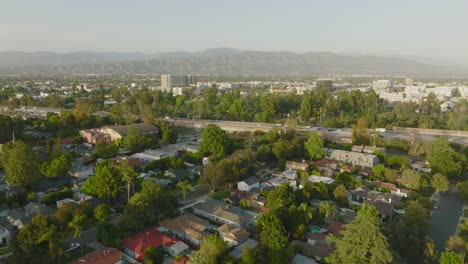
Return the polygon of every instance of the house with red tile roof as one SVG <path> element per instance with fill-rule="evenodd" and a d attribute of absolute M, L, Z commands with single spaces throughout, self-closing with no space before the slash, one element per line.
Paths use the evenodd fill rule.
<path fill-rule="evenodd" d="M 72 264 L 121 264 L 125 263 L 123 259 L 122 258 L 122 253 L 119 249 L 113 248 L 108 247 L 103 249 L 96 251 L 93 252 L 81 257 L 74 261 L 70 263 Z"/>
<path fill-rule="evenodd" d="M 151 246 L 156 247 L 162 246 L 164 250 L 172 256 L 184 255 L 188 253 L 189 248 L 186 244 L 174 237 L 161 232 L 156 229 L 159 226 L 155 226 L 144 231 L 133 235 L 126 238 L 122 240 L 122 245 L 124 253 L 137 260 L 141 261 L 143 256 L 146 249 Z"/>

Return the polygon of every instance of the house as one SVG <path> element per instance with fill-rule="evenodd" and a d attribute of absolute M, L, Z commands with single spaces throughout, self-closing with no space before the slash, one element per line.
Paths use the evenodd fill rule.
<path fill-rule="evenodd" d="M 107 247 L 100 250 L 95 251 L 88 254 L 79 258 L 71 263 L 72 264 L 124 264 L 123 256 L 121 251 L 115 248 Z"/>
<path fill-rule="evenodd" d="M 53 210 L 47 206 L 43 204 L 36 202 L 30 202 L 22 208 L 24 209 L 24 210 L 28 216 L 34 216 L 38 214 L 49 214 L 53 213 Z"/>
<path fill-rule="evenodd" d="M 254 240 L 250 239 L 247 239 L 246 241 L 239 245 L 233 250 L 229 253 L 230 256 L 236 259 L 241 259 L 243 255 L 245 247 L 246 248 L 252 249 L 256 248 L 256 247 L 258 243 Z"/>
<path fill-rule="evenodd" d="M 187 213 L 171 219 L 164 220 L 160 224 L 161 226 L 171 233 L 184 240 L 189 242 L 194 245 L 198 246 L 201 244 L 202 238 L 208 234 L 208 230 L 216 228 L 207 221 L 189 213 Z"/>
<path fill-rule="evenodd" d="M 364 204 L 368 204 L 374 206 L 382 217 L 391 216 L 392 216 L 393 213 L 395 208 L 394 209 L 394 205 L 392 203 L 388 203 L 380 200 L 374 200 L 376 201 L 371 200 L 368 200 L 364 201 Z"/>
<path fill-rule="evenodd" d="M 240 227 L 235 227 L 225 224 L 221 226 L 217 229 L 217 230 L 223 239 L 228 245 L 229 246 L 236 246 L 241 244 L 245 242 L 249 238 L 250 234 L 249 232 L 245 231 L 246 230 Z"/>
<path fill-rule="evenodd" d="M 23 211 L 18 209 L 13 209 L 8 212 L 6 217 L 9 222 L 10 222 L 12 226 L 17 227 L 15 228 L 20 229 L 22 228 L 31 222 L 32 218 L 32 216 L 25 214 L 27 213 Z"/>
<path fill-rule="evenodd" d="M 2 203 L 1 205 L 0 203 L 0 216 L 6 216 L 9 210 L 10 210 L 7 204 L 6 203 Z"/>
<path fill-rule="evenodd" d="M 427 173 L 431 173 L 431 169 L 428 162 L 418 161 L 416 161 L 412 163 L 411 162 L 410 167 L 416 171 L 421 172 Z"/>
<path fill-rule="evenodd" d="M 285 168 L 293 170 L 296 170 L 309 171 L 310 167 L 310 164 L 304 161 L 300 162 L 292 161 L 287 161 L 285 165 Z"/>
<path fill-rule="evenodd" d="M 249 191 L 253 188 L 259 188 L 260 186 L 259 180 L 256 177 L 252 176 L 237 183 L 237 189 L 241 191 Z"/>
<path fill-rule="evenodd" d="M 70 198 L 66 198 L 61 200 L 56 201 L 56 205 L 58 209 L 60 207 L 64 204 L 73 204 L 78 206 L 79 204 L 80 203 Z"/>
<path fill-rule="evenodd" d="M 80 135 L 85 143 L 94 144 L 98 142 L 103 142 L 108 144 L 124 138 L 127 134 L 130 128 L 130 127 L 134 127 L 143 134 L 145 135 L 147 134 L 158 133 L 158 128 L 151 124 L 142 123 L 138 124 L 126 125 L 104 126 L 99 128 L 88 129 L 84 130 L 80 130 Z"/>
<path fill-rule="evenodd" d="M 324 160 L 319 160 L 315 162 L 316 169 L 322 172 L 323 177 L 324 176 L 331 177 L 335 174 L 334 173 L 338 168 L 338 164 L 336 161 Z"/>
<path fill-rule="evenodd" d="M 8 246 L 11 238 L 11 231 L 6 228 L 0 225 L 0 248 L 2 248 Z"/>
<path fill-rule="evenodd" d="M 109 135 L 112 142 L 123 139 L 127 134 L 129 130 L 131 127 L 135 127 L 140 133 L 144 135 L 158 133 L 158 128 L 155 126 L 151 124 L 145 123 L 140 123 L 138 124 L 124 125 L 104 126 L 99 129 L 100 132 L 104 134 Z"/>
<path fill-rule="evenodd" d="M 372 154 L 363 153 L 348 151 L 334 149 L 324 148 L 323 149 L 325 152 L 325 156 L 329 159 L 349 163 L 356 166 L 367 167 L 371 168 L 378 164 L 379 164 L 379 160 L 377 156 Z"/>
<path fill-rule="evenodd" d="M 318 264 L 318 262 L 311 258 L 309 258 L 301 254 L 295 254 L 294 258 L 293 259 L 292 264 Z"/>
<path fill-rule="evenodd" d="M 257 208 L 259 209 L 265 206 L 266 202 L 266 199 L 262 196 L 260 196 L 260 189 L 258 188 L 252 188 L 250 192 L 237 190 L 237 189 L 231 191 L 232 196 L 228 198 L 231 200 L 235 199 L 240 202 L 240 200 L 245 200 L 247 203 L 247 205 L 253 208 Z"/>
<path fill-rule="evenodd" d="M 392 194 L 401 197 L 407 197 L 410 195 L 411 191 L 409 190 L 398 188 L 395 184 L 382 182 L 377 181 L 373 181 L 372 183 L 375 187 L 380 188 L 386 189 L 390 191 L 391 193 Z"/>
<path fill-rule="evenodd" d="M 205 201 L 192 207 L 193 209 L 193 213 L 198 215 L 209 219 L 213 221 L 238 227 L 246 226 L 246 225 L 254 223 L 258 217 L 258 215 L 252 212 L 246 211 L 234 206 L 232 206 L 226 203 L 211 199 Z"/>
<path fill-rule="evenodd" d="M 123 252 L 132 258 L 140 262 L 146 249 L 150 246 L 157 247 L 162 246 L 164 250 L 172 256 L 184 255 L 188 253 L 189 247 L 184 243 L 175 238 L 157 230 L 158 226 L 147 229 L 147 230 L 133 235 L 126 238 L 121 241 Z"/>
<path fill-rule="evenodd" d="M 344 223 L 343 223 L 339 221 L 335 221 L 337 222 L 330 223 L 327 227 L 327 231 L 335 235 L 339 235 L 340 233 L 345 227 Z"/>
<path fill-rule="evenodd" d="M 187 170 L 183 169 L 175 169 L 169 168 L 171 169 L 166 170 L 164 174 L 166 177 L 170 177 L 171 178 L 173 183 L 175 184 L 185 179 L 190 176 L 190 174 Z"/>
<path fill-rule="evenodd" d="M 329 184 L 331 184 L 335 182 L 334 178 L 333 180 L 332 178 L 319 176 L 312 175 L 308 177 L 308 181 L 311 182 L 321 182 L 328 185 Z"/>
<path fill-rule="evenodd" d="M 316 235 L 314 234 L 309 234 L 311 233 L 307 234 L 308 238 L 308 243 L 302 242 L 303 241 L 294 240 L 291 244 L 292 247 L 298 249 L 304 255 L 310 257 L 312 257 L 320 261 L 327 257 L 335 250 L 335 245 L 325 240 L 325 236 L 324 235 L 322 239 L 316 240 L 309 240 L 309 235 Z"/>
<path fill-rule="evenodd" d="M 375 151 L 379 151 L 383 153 L 387 153 L 386 152 L 385 148 L 373 146 L 355 145 L 354 144 L 351 150 L 351 151 L 355 152 L 366 153 L 371 154 L 375 152 Z"/>
<path fill-rule="evenodd" d="M 70 171 L 70 175 L 79 179 L 80 180 L 84 180 L 88 178 L 89 176 L 94 175 L 94 173 L 93 168 L 87 166 L 80 163 L 74 162 L 72 162 Z"/>
<path fill-rule="evenodd" d="M 291 169 L 288 169 L 286 170 L 281 173 L 281 177 L 285 178 L 289 180 L 295 180 L 299 177 L 298 176 L 296 171 Z"/>

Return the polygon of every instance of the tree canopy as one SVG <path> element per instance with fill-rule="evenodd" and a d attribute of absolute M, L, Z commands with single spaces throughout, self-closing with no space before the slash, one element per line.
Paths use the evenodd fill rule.
<path fill-rule="evenodd" d="M 226 155 L 231 153 L 233 149 L 233 143 L 226 132 L 217 126 L 218 125 L 209 124 L 203 131 L 201 135 L 202 140 L 199 151 L 204 154 L 210 153 L 216 157 L 223 157 Z"/>
<path fill-rule="evenodd" d="M 359 211 L 355 219 L 349 224 L 346 227 L 339 236 L 331 235 L 326 239 L 336 244 L 336 250 L 325 260 L 329 263 L 335 264 L 342 263 L 392 263 L 393 257 L 386 238 L 382 233 L 380 227 L 380 223 L 377 210 L 372 205 L 363 205 Z"/>
<path fill-rule="evenodd" d="M 304 146 L 305 149 L 312 160 L 316 160 L 321 159 L 324 153 L 323 149 L 324 142 L 322 138 L 316 133 L 309 133 L 308 139 Z"/>
<path fill-rule="evenodd" d="M 439 137 L 431 143 L 428 149 L 426 157 L 431 167 L 432 173 L 440 173 L 447 176 L 451 178 L 455 178 L 460 176 L 462 172 L 463 167 L 463 163 L 465 158 L 462 154 L 457 153 L 450 145 L 447 139 L 443 137 Z"/>
<path fill-rule="evenodd" d="M 6 173 L 5 179 L 10 186 L 19 187 L 25 188 L 30 186 L 34 183 L 40 178 L 39 169 L 38 163 L 33 151 L 25 142 L 21 141 L 15 141 L 3 145 L 1 154 L 0 159 L 4 169 Z"/>

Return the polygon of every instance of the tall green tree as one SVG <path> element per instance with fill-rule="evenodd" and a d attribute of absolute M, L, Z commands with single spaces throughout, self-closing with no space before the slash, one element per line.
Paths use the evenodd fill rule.
<path fill-rule="evenodd" d="M 165 253 L 165 252 L 162 246 L 157 247 L 151 246 L 145 250 L 143 257 L 143 264 L 162 264 L 164 259 Z"/>
<path fill-rule="evenodd" d="M 134 182 L 138 176 L 138 174 L 130 164 L 129 164 L 127 159 L 122 159 L 119 164 L 118 169 L 123 178 L 123 179 L 126 183 L 127 187 L 127 201 L 128 203 L 131 197 L 131 194 L 132 188 L 134 192 Z"/>
<path fill-rule="evenodd" d="M 65 177 L 71 167 L 72 158 L 70 154 L 65 154 L 65 153 L 57 156 L 53 158 L 48 162 L 44 163 L 41 167 L 41 173 L 47 177 L 54 178 L 61 177 Z"/>
<path fill-rule="evenodd" d="M 202 131 L 201 137 L 202 140 L 199 151 L 204 154 L 210 153 L 214 156 L 219 158 L 231 153 L 233 149 L 233 144 L 227 133 L 216 125 L 210 124 Z"/>
<path fill-rule="evenodd" d="M 360 118 L 355 125 L 352 125 L 352 140 L 353 144 L 358 145 L 369 145 L 370 141 L 369 132 L 368 134 L 366 122 L 364 118 Z"/>
<path fill-rule="evenodd" d="M 324 154 L 323 148 L 324 142 L 322 138 L 316 133 L 309 133 L 308 139 L 304 146 L 305 149 L 312 160 L 317 160 L 322 158 Z"/>
<path fill-rule="evenodd" d="M 439 260 L 439 264 L 462 264 L 464 263 L 462 257 L 455 253 L 450 251 L 448 252 L 443 252 Z"/>
<path fill-rule="evenodd" d="M 128 130 L 127 135 L 123 138 L 122 143 L 125 149 L 129 151 L 134 152 L 141 151 L 145 149 L 147 142 L 147 138 L 139 131 L 137 127 L 131 125 Z"/>
<path fill-rule="evenodd" d="M 228 248 L 222 238 L 216 233 L 203 239 L 199 250 L 192 254 L 190 258 L 189 263 L 194 264 L 217 264 L 224 263 L 223 259 L 225 258 L 225 254 Z"/>
<path fill-rule="evenodd" d="M 263 214 L 261 215 L 256 224 L 256 228 L 258 237 L 258 240 L 260 244 L 259 249 L 261 258 L 264 259 L 265 263 L 281 264 L 287 262 L 291 256 L 291 252 L 287 249 L 288 247 L 288 241 L 286 237 L 286 230 L 280 218 L 274 213 L 270 211 L 269 213 Z"/>
<path fill-rule="evenodd" d="M 175 142 L 177 138 L 177 135 L 171 126 L 170 123 L 164 120 L 160 120 L 162 121 L 159 121 L 159 126 L 161 134 L 161 141 L 162 145 L 167 145 Z"/>
<path fill-rule="evenodd" d="M 95 170 L 95 176 L 88 177 L 83 185 L 82 190 L 85 193 L 89 195 L 94 195 L 102 199 L 106 199 L 109 201 L 115 198 L 122 192 L 124 183 L 122 175 L 119 169 L 115 163 L 109 160 L 105 160 L 98 163 Z"/>
<path fill-rule="evenodd" d="M 431 183 L 434 188 L 437 192 L 437 193 L 442 192 L 444 192 L 448 190 L 449 184 L 447 177 L 439 173 L 437 173 L 432 177 L 431 182 Z"/>
<path fill-rule="evenodd" d="M 107 205 L 103 204 L 101 204 L 94 209 L 94 216 L 99 222 L 103 222 L 107 221 L 112 213 L 112 212 L 111 208 Z"/>
<path fill-rule="evenodd" d="M 332 216 L 336 209 L 335 205 L 331 202 L 327 201 L 324 201 L 320 203 L 319 208 L 319 212 L 324 215 L 326 219 L 328 219 Z"/>
<path fill-rule="evenodd" d="M 454 150 L 450 145 L 447 139 L 443 137 L 439 137 L 431 143 L 428 149 L 426 158 L 430 165 L 432 173 L 440 173 L 449 177 L 450 178 L 456 178 L 460 176 L 462 172 L 463 166 L 463 162 L 465 161 L 465 157 Z"/>
<path fill-rule="evenodd" d="M 393 263 L 393 257 L 388 245 L 387 241 L 384 235 L 382 234 L 377 210 L 372 205 L 363 205 L 359 211 L 355 219 L 342 231 L 340 236 L 331 235 L 327 237 L 328 240 L 335 243 L 337 249 L 325 260 L 329 263 L 382 263 Z"/>
<path fill-rule="evenodd" d="M 187 182 L 189 181 L 181 181 L 179 182 L 178 182 L 176 186 L 180 189 L 183 195 L 184 200 L 185 202 L 186 194 L 187 192 L 192 190 L 192 185 Z"/>
<path fill-rule="evenodd" d="M 405 169 L 403 172 L 401 180 L 401 183 L 407 187 L 414 190 L 419 190 L 421 186 L 421 175 L 417 172 L 411 169 Z"/>
<path fill-rule="evenodd" d="M 25 188 L 30 186 L 34 183 L 40 178 L 39 169 L 36 156 L 32 150 L 25 142 L 21 141 L 15 141 L 3 145 L 0 157 L 1 162 L 4 169 L 6 173 L 5 179 L 10 186 L 19 187 Z"/>
<path fill-rule="evenodd" d="M 288 208 L 295 203 L 295 198 L 294 193 L 292 187 L 290 187 L 288 183 L 285 183 L 281 185 L 268 192 L 266 205 L 269 209 L 273 210 L 281 208 Z"/>

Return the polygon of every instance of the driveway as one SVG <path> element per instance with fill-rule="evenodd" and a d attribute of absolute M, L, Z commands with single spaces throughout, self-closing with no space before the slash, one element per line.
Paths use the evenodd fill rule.
<path fill-rule="evenodd" d="M 456 187 L 451 186 L 445 197 L 440 197 L 439 206 L 439 210 L 434 210 L 432 216 L 430 220 L 430 226 L 429 235 L 435 242 L 436 247 L 439 252 L 444 251 L 445 243 L 449 236 L 453 235 L 456 231 L 458 223 L 460 217 L 457 213 L 457 210 L 463 208 L 463 202 L 462 198 L 458 195 L 458 191 Z"/>

